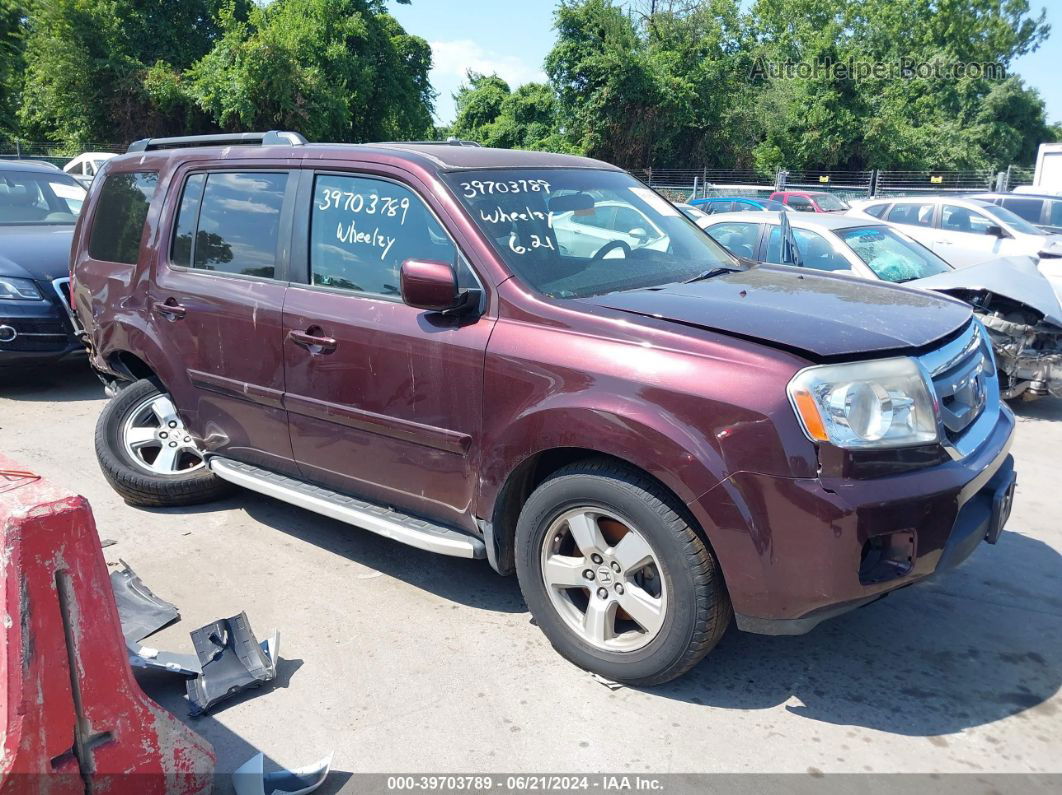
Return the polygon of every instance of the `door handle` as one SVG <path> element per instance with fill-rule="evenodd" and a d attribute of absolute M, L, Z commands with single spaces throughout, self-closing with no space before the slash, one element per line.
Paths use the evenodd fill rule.
<path fill-rule="evenodd" d="M 311 353 L 329 353 L 335 350 L 338 344 L 335 338 L 321 335 L 320 330 L 315 327 L 311 327 L 305 331 L 295 330 L 290 330 L 288 334 L 288 338 L 295 343 L 310 350 Z"/>
<path fill-rule="evenodd" d="M 165 302 L 155 302 L 153 308 L 156 313 L 171 320 L 181 319 L 186 316 L 187 310 L 172 297 L 166 299 Z"/>

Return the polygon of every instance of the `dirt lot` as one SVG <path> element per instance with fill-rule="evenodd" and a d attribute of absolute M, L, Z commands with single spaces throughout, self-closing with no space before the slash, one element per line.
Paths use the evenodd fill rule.
<path fill-rule="evenodd" d="M 0 449 L 28 467 L 90 499 L 102 537 L 118 541 L 104 551 L 109 562 L 126 559 L 156 593 L 180 606 L 183 620 L 147 641 L 160 648 L 191 652 L 190 629 L 246 609 L 260 638 L 279 627 L 282 659 L 277 687 L 242 698 L 190 723 L 216 746 L 220 771 L 230 771 L 258 748 L 279 764 L 302 765 L 336 749 L 335 768 L 353 772 L 719 772 L 1062 772 L 1062 486 L 1058 478 L 1062 433 L 1062 400 L 1022 406 L 1015 448 L 1019 476 L 1018 495 L 1009 530 L 995 548 L 983 544 L 964 568 L 823 625 L 804 637 L 766 638 L 731 631 L 711 656 L 682 680 L 653 690 L 609 689 L 555 655 L 525 610 L 515 580 L 497 577 L 485 563 L 434 556 L 248 492 L 193 510 L 141 510 L 128 507 L 110 490 L 97 468 L 92 445 L 94 423 L 105 399 L 97 380 L 82 367 L 67 367 L 29 377 L 0 375 Z M 182 691 L 163 677 L 144 682 L 149 692 L 183 717 Z"/>

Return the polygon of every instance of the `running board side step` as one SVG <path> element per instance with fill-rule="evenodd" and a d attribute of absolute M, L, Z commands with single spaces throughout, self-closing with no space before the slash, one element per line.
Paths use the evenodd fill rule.
<path fill-rule="evenodd" d="M 481 540 L 451 528 L 408 515 L 251 465 L 215 456 L 208 459 L 208 466 L 218 477 L 234 484 L 375 533 L 405 544 L 439 554 L 465 558 L 485 558 L 485 546 Z"/>

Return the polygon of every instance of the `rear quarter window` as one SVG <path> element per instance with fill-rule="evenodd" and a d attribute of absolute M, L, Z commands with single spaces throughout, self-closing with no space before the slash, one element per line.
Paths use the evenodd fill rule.
<path fill-rule="evenodd" d="M 157 186 L 158 172 L 129 172 L 125 173 L 113 173 L 106 177 L 98 199 L 90 231 L 88 251 L 92 259 L 127 264 L 137 264 L 140 245 L 149 206 Z"/>

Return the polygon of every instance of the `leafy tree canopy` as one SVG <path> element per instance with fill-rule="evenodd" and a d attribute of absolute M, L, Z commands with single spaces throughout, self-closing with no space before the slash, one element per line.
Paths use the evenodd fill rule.
<path fill-rule="evenodd" d="M 385 0 L 33 0 L 0 0 L 0 134 L 80 144 L 95 141 L 121 142 L 148 135 L 277 128 L 298 129 L 315 140 L 364 141 L 457 135 L 490 145 L 582 153 L 628 167 L 646 166 L 817 169 L 901 168 L 930 169 L 1000 168 L 1012 163 L 1031 164 L 1039 142 L 1062 138 L 1062 124 L 1048 125 L 1041 97 L 1008 72 L 1017 58 L 1041 46 L 1050 32 L 1043 11 L 1034 11 L 1029 0 L 752 0 L 559 0 L 555 14 L 556 43 L 544 61 L 548 82 L 512 87 L 496 75 L 471 73 L 456 95 L 457 116 L 448 130 L 432 127 L 431 49 L 422 38 L 410 35 L 387 13 Z M 958 64 L 988 65 L 1005 73 L 974 70 L 952 77 L 894 72 L 903 64 L 950 68 Z M 835 66 L 883 64 L 891 73 L 844 75 Z M 816 68 L 787 75 L 764 67 L 788 64 Z"/>
<path fill-rule="evenodd" d="M 298 129 L 314 139 L 347 141 L 418 136 L 430 129 L 433 95 L 428 78 L 431 61 L 430 48 L 422 38 L 408 35 L 386 11 L 384 0 L 276 0 L 264 6 L 243 0 L 30 0 L 25 36 L 25 70 L 21 80 L 22 103 L 18 115 L 22 136 L 39 140 L 60 140 L 76 144 L 94 141 L 127 141 L 141 136 L 233 130 L 280 128 Z"/>

